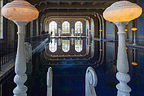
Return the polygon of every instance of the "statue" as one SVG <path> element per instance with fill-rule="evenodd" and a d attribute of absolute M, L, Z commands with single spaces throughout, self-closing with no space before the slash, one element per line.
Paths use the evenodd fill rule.
<path fill-rule="evenodd" d="M 52 85 L 53 77 L 52 68 L 50 67 L 48 68 L 47 77 L 47 96 L 52 96 Z"/>
<path fill-rule="evenodd" d="M 97 76 L 94 69 L 92 67 L 88 67 L 86 71 L 85 82 L 85 96 L 96 96 L 95 88 L 97 84 L 97 80 L 98 82 L 97 77 Z"/>

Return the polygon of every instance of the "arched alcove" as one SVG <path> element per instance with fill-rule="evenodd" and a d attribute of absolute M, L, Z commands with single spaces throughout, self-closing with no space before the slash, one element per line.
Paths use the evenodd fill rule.
<path fill-rule="evenodd" d="M 55 21 L 51 21 L 49 24 L 49 34 L 51 34 L 52 36 L 56 36 L 55 35 L 57 32 L 57 23 Z"/>
<path fill-rule="evenodd" d="M 70 32 L 70 23 L 68 21 L 64 21 L 62 24 L 62 33 L 67 34 L 71 33 Z"/>
<path fill-rule="evenodd" d="M 81 21 L 77 21 L 75 24 L 75 33 L 78 34 L 76 33 L 80 34 L 78 33 L 83 33 L 83 25 Z"/>

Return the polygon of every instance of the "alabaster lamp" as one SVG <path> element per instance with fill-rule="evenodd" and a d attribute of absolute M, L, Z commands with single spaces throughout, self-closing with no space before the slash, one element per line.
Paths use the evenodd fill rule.
<path fill-rule="evenodd" d="M 133 31 L 133 37 L 134 35 L 133 40 L 133 45 L 136 45 L 136 33 L 137 29 L 138 28 L 134 27 L 130 29 Z"/>
<path fill-rule="evenodd" d="M 129 23 L 128 22 L 137 18 L 142 14 L 142 8 L 136 4 L 134 3 L 132 3 L 128 1 L 119 1 L 115 3 L 114 3 L 104 11 L 103 16 L 105 20 L 112 22 L 118 27 L 118 50 L 117 63 L 117 67 L 118 73 L 117 71 L 116 77 L 119 81 L 120 83 L 116 85 L 116 87 L 118 90 L 117 96 L 130 96 L 131 88 L 126 84 L 130 81 L 130 77 L 128 73 L 129 71 L 129 66 L 127 57 L 127 53 L 125 47 L 126 47 L 125 42 L 126 33 L 125 30 L 125 25 Z"/>
<path fill-rule="evenodd" d="M 27 75 L 25 74 L 26 70 L 26 63 L 25 48 L 24 44 L 25 30 L 25 25 L 29 22 L 36 19 L 38 17 L 39 13 L 37 9 L 32 5 L 26 1 L 22 0 L 15 0 L 10 3 L 8 3 L 3 7 L 1 11 L 3 16 L 8 19 L 12 21 L 16 24 L 18 28 L 18 33 L 17 31 L 18 37 L 18 43 L 16 59 L 15 64 L 15 70 L 16 76 L 14 77 L 14 81 L 17 85 L 17 87 L 13 90 L 14 96 L 27 96 L 26 91 L 27 91 L 27 87 L 23 84 L 25 83 L 27 79 Z"/>

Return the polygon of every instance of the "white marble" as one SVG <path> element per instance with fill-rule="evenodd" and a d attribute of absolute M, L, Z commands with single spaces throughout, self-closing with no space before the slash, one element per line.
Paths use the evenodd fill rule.
<path fill-rule="evenodd" d="M 136 31 L 134 31 L 133 34 L 134 34 L 133 41 L 133 45 L 136 45 Z"/>
<path fill-rule="evenodd" d="M 126 84 L 130 81 L 130 77 L 128 73 L 129 71 L 129 66 L 127 56 L 126 47 L 125 40 L 126 36 L 126 32 L 124 31 L 125 29 L 125 24 L 126 26 L 127 22 L 118 22 L 120 23 L 115 23 L 118 28 L 118 50 L 117 63 L 117 67 L 118 73 L 117 71 L 116 77 L 119 81 L 119 84 L 116 85 L 117 90 L 118 88 L 117 96 L 130 96 L 131 88 Z"/>
<path fill-rule="evenodd" d="M 30 62 L 28 61 L 32 59 L 32 47 L 30 43 L 28 42 L 26 42 L 24 43 L 25 47 L 26 59 L 26 63 Z"/>
<path fill-rule="evenodd" d="M 52 68 L 50 67 L 48 68 L 47 77 L 47 96 L 52 96 L 52 92 L 53 80 L 53 75 Z"/>
<path fill-rule="evenodd" d="M 94 69 L 92 67 L 88 67 L 86 71 L 85 80 L 85 96 L 97 96 L 95 91 L 95 87 L 96 87 L 98 81 L 97 76 Z"/>
<path fill-rule="evenodd" d="M 17 85 L 15 89 L 13 90 L 14 96 L 27 96 L 27 92 L 26 94 L 27 88 L 24 84 L 25 83 L 27 79 L 27 75 L 25 74 L 26 70 L 26 60 L 25 47 L 24 43 L 25 31 L 25 25 L 28 23 L 24 22 L 15 22 L 18 28 L 18 33 L 17 31 L 18 37 L 18 41 L 17 52 L 15 64 L 15 72 L 16 74 L 14 78 L 14 81 L 16 84 Z"/>

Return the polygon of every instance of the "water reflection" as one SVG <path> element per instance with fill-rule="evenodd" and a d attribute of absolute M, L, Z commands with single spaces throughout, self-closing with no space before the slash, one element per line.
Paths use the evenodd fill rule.
<path fill-rule="evenodd" d="M 77 52 L 81 52 L 83 48 L 83 40 L 75 40 L 75 49 Z"/>
<path fill-rule="evenodd" d="M 49 50 L 52 52 L 56 52 L 57 50 L 57 40 L 54 39 L 53 38 L 49 44 Z"/>
<path fill-rule="evenodd" d="M 94 57 L 95 51 L 95 45 L 94 41 L 89 39 L 90 38 L 52 38 L 48 45 L 45 48 L 45 52 L 44 50 L 45 54 L 44 52 L 46 58 L 48 59 L 52 59 L 52 58 L 49 57 L 53 57 L 53 59 L 56 59 L 58 60 L 63 59 L 79 59 L 81 58 L 79 57 L 84 57 L 80 59 L 88 59 L 89 59 Z M 97 48 L 100 45 L 96 45 Z"/>
<path fill-rule="evenodd" d="M 62 49 L 64 52 L 68 52 L 70 49 L 70 40 L 62 40 Z"/>
<path fill-rule="evenodd" d="M 115 43 L 98 41 L 94 41 L 87 38 L 52 38 L 48 45 L 46 47 L 42 52 L 38 53 L 33 56 L 33 68 L 29 68 L 27 71 L 31 70 L 31 75 L 28 75 L 28 80 L 26 84 L 28 87 L 28 96 L 46 96 L 47 89 L 46 82 L 46 78 L 47 68 L 52 66 L 54 75 L 53 92 L 53 96 L 84 96 L 84 83 L 85 73 L 86 69 L 90 66 L 94 68 L 97 74 L 98 78 L 98 84 L 96 90 L 98 96 L 116 96 L 117 88 L 116 90 L 115 86 L 118 82 L 115 77 L 116 71 L 117 73 L 116 66 L 117 48 L 117 44 Z M 143 73 L 144 75 L 144 64 L 143 66 L 144 58 L 144 53 L 143 49 L 133 48 L 129 47 L 127 51 L 130 63 L 130 68 L 131 81 L 129 83 L 130 87 L 131 85 L 132 91 L 131 96 L 143 96 L 144 82 L 143 83 L 144 78 Z M 13 82 L 13 77 L 9 77 L 9 78 L 5 80 L 7 82 L 1 82 L 2 88 L 0 88 L 2 91 L 2 96 L 12 96 L 12 91 L 15 86 Z M 131 63 L 135 61 L 139 65 L 135 66 L 131 64 Z"/>

